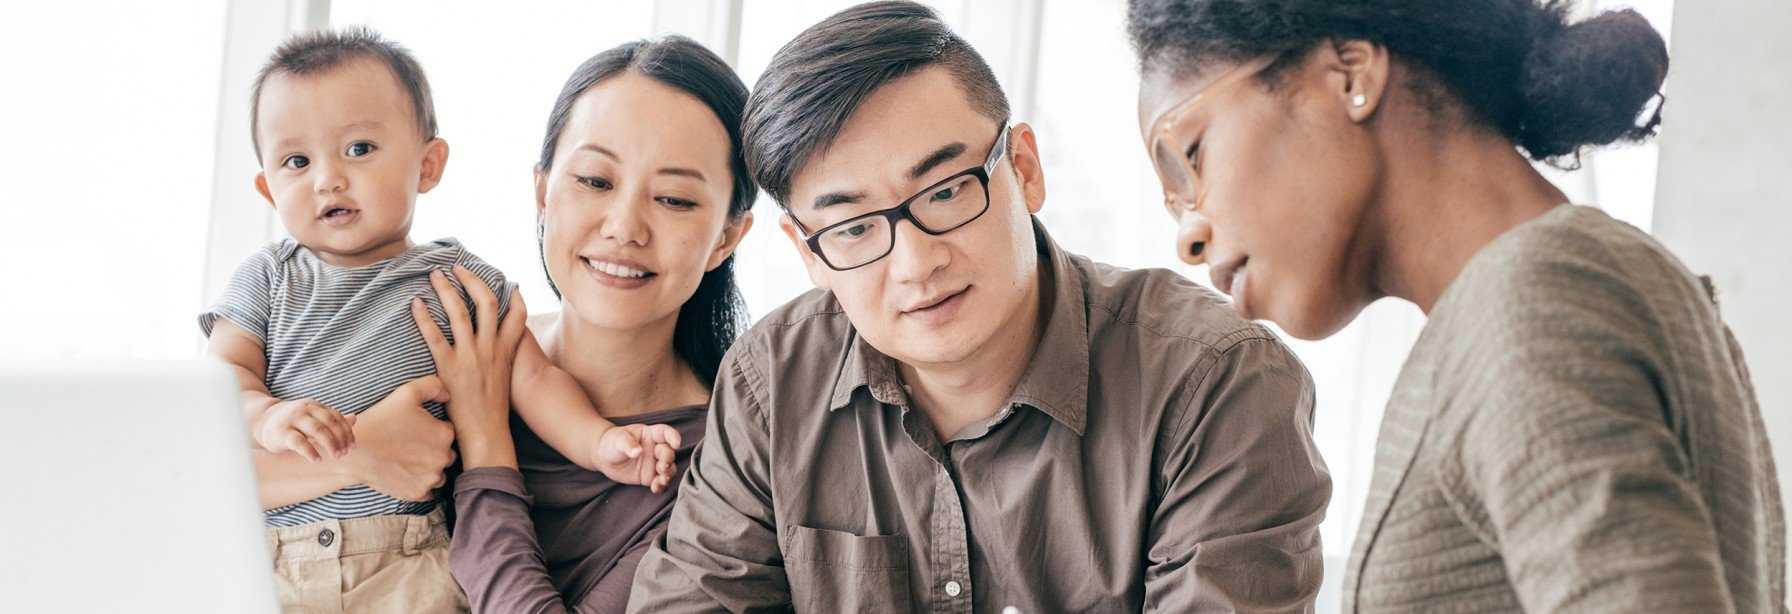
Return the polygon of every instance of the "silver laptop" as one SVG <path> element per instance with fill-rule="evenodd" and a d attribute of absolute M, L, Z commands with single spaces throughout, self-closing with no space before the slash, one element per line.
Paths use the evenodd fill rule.
<path fill-rule="evenodd" d="M 220 362 L 0 364 L 0 472 L 6 495 L 0 498 L 0 612 L 277 612 L 270 558 L 265 541 L 254 474 L 234 377 Z"/>

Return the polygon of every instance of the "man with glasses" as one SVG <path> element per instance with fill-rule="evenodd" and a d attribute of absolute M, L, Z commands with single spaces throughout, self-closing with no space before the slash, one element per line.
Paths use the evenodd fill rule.
<path fill-rule="evenodd" d="M 731 349 L 716 381 L 708 432 L 686 477 L 670 524 L 637 570 L 631 612 L 794 609 L 818 612 L 907 611 L 995 612 L 1120 611 L 1301 611 L 1310 609 L 1321 580 L 1319 525 L 1330 497 L 1330 479 L 1311 439 L 1313 386 L 1303 366 L 1268 330 L 1237 317 L 1222 298 L 1166 270 L 1129 271 L 1092 262 L 1062 250 L 1035 218 L 1046 192 L 1035 134 L 1025 123 L 1008 126 L 1008 104 L 986 63 L 930 10 L 904 1 L 853 6 L 806 30 L 774 57 L 749 101 L 742 132 L 749 168 L 787 214 L 781 221 L 818 289 L 769 314 Z"/>

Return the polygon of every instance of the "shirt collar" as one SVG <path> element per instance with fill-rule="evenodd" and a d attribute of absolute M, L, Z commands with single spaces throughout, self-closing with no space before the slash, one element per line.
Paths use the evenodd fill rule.
<path fill-rule="evenodd" d="M 1035 216 L 1032 222 L 1041 261 L 1044 265 L 1042 281 L 1049 279 L 1051 296 L 1044 306 L 1049 310 L 1044 331 L 1021 378 L 1010 396 L 1010 403 L 1029 406 L 1045 413 L 1081 435 L 1086 427 L 1089 369 L 1089 339 L 1085 282 L 1067 253 L 1058 245 Z M 907 403 L 894 360 L 873 347 L 854 331 L 847 338 L 848 348 L 835 383 L 830 404 L 830 412 L 851 405 L 853 394 L 860 388 L 867 388 L 874 399 L 886 404 L 901 405 Z"/>

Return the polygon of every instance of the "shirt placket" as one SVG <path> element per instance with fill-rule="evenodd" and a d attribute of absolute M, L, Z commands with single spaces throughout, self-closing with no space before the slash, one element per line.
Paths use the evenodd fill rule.
<path fill-rule="evenodd" d="M 931 539 L 928 599 L 934 612 L 969 613 L 973 611 L 973 597 L 969 559 L 968 534 L 962 500 L 946 449 L 920 412 L 904 406 L 904 428 L 910 438 L 934 463 L 934 501 L 929 522 L 932 535 Z"/>
<path fill-rule="evenodd" d="M 968 533 L 961 496 L 949 462 L 936 461 L 935 500 L 933 523 L 935 538 L 933 542 L 933 558 L 936 570 L 944 573 L 933 573 L 934 611 L 972 613 L 973 596 L 969 558 Z M 945 447 L 948 458 L 950 448 Z"/>

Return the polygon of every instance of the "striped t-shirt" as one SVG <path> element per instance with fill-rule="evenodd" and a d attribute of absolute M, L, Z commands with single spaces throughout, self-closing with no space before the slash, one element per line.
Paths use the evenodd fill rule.
<path fill-rule="evenodd" d="M 435 373 L 433 360 L 408 308 L 412 297 L 423 297 L 433 318 L 451 340 L 443 310 L 428 280 L 429 271 L 463 265 L 488 283 L 498 295 L 500 317 L 507 312 L 510 291 L 501 273 L 449 238 L 418 245 L 397 256 L 363 267 L 343 268 L 324 263 L 315 254 L 290 238 L 266 244 L 238 267 L 219 302 L 200 316 L 200 327 L 209 337 L 216 319 L 223 318 L 261 338 L 266 350 L 266 384 L 273 397 L 285 400 L 312 398 L 345 414 L 355 414 L 369 408 L 405 382 Z M 420 515 L 434 511 L 438 502 L 409 502 L 386 496 L 365 485 L 354 485 L 316 499 L 266 511 L 263 519 L 269 527 L 294 526 L 326 520 L 388 515 Z M 446 419 L 445 406 L 431 402 L 424 407 L 439 419 Z"/>

